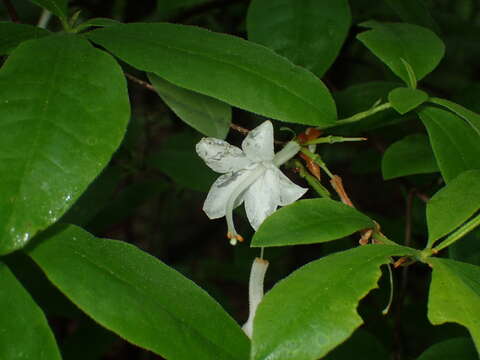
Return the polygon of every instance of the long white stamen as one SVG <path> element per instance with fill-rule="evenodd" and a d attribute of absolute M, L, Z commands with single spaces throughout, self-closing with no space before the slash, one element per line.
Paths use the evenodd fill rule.
<path fill-rule="evenodd" d="M 242 328 L 246 335 L 250 338 L 252 337 L 253 329 L 253 323 L 255 315 L 257 308 L 261 301 L 263 297 L 264 293 L 264 281 L 265 275 L 269 264 L 268 260 L 257 258 L 256 257 L 252 265 L 249 282 L 249 316 L 247 321 Z"/>
<path fill-rule="evenodd" d="M 234 245 L 236 244 L 236 240 L 241 239 L 240 235 L 236 231 L 233 220 L 233 210 L 235 202 L 240 195 L 262 175 L 267 170 L 262 164 L 258 164 L 254 169 L 250 170 L 251 172 L 235 189 L 230 195 L 227 202 L 226 207 L 226 218 L 228 230 L 227 236 L 231 239 L 231 244 Z"/>
<path fill-rule="evenodd" d="M 298 143 L 294 141 L 290 141 L 290 142 L 286 144 L 284 148 L 277 153 L 275 155 L 273 161 L 274 165 L 278 167 L 282 165 L 286 162 L 292 158 L 297 154 L 301 147 Z"/>

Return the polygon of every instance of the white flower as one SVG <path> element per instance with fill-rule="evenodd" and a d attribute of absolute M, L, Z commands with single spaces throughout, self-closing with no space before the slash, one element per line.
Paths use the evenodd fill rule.
<path fill-rule="evenodd" d="M 273 128 L 271 121 L 266 121 L 248 133 L 242 144 L 242 149 L 216 138 L 203 138 L 196 146 L 196 151 L 209 167 L 215 171 L 223 174 L 212 185 L 202 208 L 210 219 L 220 218 L 226 216 L 228 231 L 227 235 L 233 246 L 238 241 L 244 240 L 235 230 L 232 213 L 234 208 L 245 202 L 245 207 L 248 219 L 252 227 L 257 230 L 261 223 L 280 206 L 285 206 L 299 199 L 307 190 L 294 184 L 277 168 L 293 157 L 299 151 L 300 147 L 296 142 L 290 142 L 278 153 L 274 155 Z"/>

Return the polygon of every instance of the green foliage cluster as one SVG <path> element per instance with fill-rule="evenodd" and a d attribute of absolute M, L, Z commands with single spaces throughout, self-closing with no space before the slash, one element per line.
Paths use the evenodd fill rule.
<path fill-rule="evenodd" d="M 136 5 L 143 13 L 131 21 L 125 16 L 128 2 L 117 1 L 106 19 L 97 8 L 79 2 L 70 7 L 67 0 L 31 0 L 32 4 L 6 1 L 0 23 L 0 327 L 0 359 L 100 359 L 118 337 L 166 359 L 267 360 L 364 359 L 477 359 L 480 352 L 480 153 L 479 85 L 474 79 L 479 54 L 476 44 L 480 21 L 476 1 L 384 0 L 372 7 L 370 2 L 341 0 L 159 1 L 155 10 Z M 266 118 L 274 120 L 279 145 L 293 139 L 301 145 L 301 155 L 284 164 L 290 176 L 310 189 L 306 197 L 271 214 L 245 244 L 232 249 L 222 240 L 223 225 L 206 224 L 199 208 L 215 176 L 195 154 L 195 144 L 204 136 L 235 141 Z M 258 248 L 264 249 L 277 281 L 259 304 L 250 340 L 237 323 L 246 318 L 208 277 L 220 272 L 223 280 L 242 284 L 233 297 L 246 304 L 248 268 Z M 174 257 L 186 253 L 209 275 L 203 277 Z M 51 319 L 74 319 L 74 334 L 62 334 Z M 303 247 L 309 255 L 292 267 L 284 262 Z M 388 302 L 388 289 L 394 293 L 391 314 L 381 318 L 382 304 Z M 38 26 L 17 19 L 42 13 Z M 440 325 L 438 335 L 414 342 L 433 329 Z M 309 127 L 319 134 L 305 140 Z M 416 288 L 412 295 L 407 285 L 413 282 Z M 233 251 L 236 261 L 224 260 Z M 142 220 L 132 223 L 133 214 Z"/>

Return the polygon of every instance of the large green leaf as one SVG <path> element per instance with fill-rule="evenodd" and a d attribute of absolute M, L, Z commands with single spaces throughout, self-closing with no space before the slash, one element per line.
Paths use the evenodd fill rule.
<path fill-rule="evenodd" d="M 308 71 L 291 63 L 267 48 L 233 36 L 212 32 L 197 27 L 165 23 L 134 23 L 100 29 L 87 33 L 88 37 L 134 67 L 153 73 L 178 86 L 204 94 L 249 111 L 283 121 L 313 125 L 332 124 L 336 118 L 335 106 L 328 90 L 321 81 Z"/>
<path fill-rule="evenodd" d="M 447 183 L 464 171 L 472 169 L 480 169 L 480 136 L 468 125 L 459 117 L 447 111 L 429 106 L 425 106 L 419 113 L 420 118 L 427 129 L 430 140 L 437 163 L 444 179 Z"/>
<path fill-rule="evenodd" d="M 385 180 L 391 179 L 404 176 L 426 173 L 437 172 L 438 168 L 436 161 L 427 136 L 423 134 L 412 134 L 394 143 L 384 152 L 382 160 L 382 173 Z"/>
<path fill-rule="evenodd" d="M 410 82 L 407 70 L 403 61 L 406 61 L 412 68 L 417 81 L 421 79 L 433 70 L 438 64 L 444 55 L 445 47 L 443 43 L 431 30 L 415 25 L 404 23 L 382 23 L 374 21 L 369 21 L 361 24 L 361 25 L 372 29 L 358 34 L 357 38 L 378 57 L 398 76 L 408 85 Z"/>
<path fill-rule="evenodd" d="M 428 310 L 428 318 L 434 325 L 438 325 L 448 322 L 456 322 L 466 327 L 469 331 L 475 344 L 477 350 L 480 354 L 480 267 L 452 260 L 436 258 L 429 258 L 429 263 L 432 267 L 432 281 L 430 286 Z"/>
<path fill-rule="evenodd" d="M 281 0 L 277 1 L 265 0 L 253 0 L 250 4 L 247 16 L 247 28 L 249 40 L 253 41 L 272 48 L 278 53 L 290 59 L 293 63 L 305 67 L 321 77 L 335 60 L 346 37 L 351 21 L 350 9 L 347 0 Z"/>
<path fill-rule="evenodd" d="M 460 337 L 458 338 L 454 338 L 442 341 L 433 345 L 423 352 L 417 359 L 418 360 L 478 360 L 478 355 L 472 342 L 471 339 L 464 337 Z"/>
<path fill-rule="evenodd" d="M 397 88 L 391 91 L 388 96 L 389 101 L 393 108 L 402 115 L 416 108 L 423 103 L 428 100 L 428 94 L 421 90 L 409 88 Z"/>
<path fill-rule="evenodd" d="M 63 19 L 66 19 L 68 15 L 67 10 L 67 6 L 68 0 L 30 0 L 34 3 L 48 10 L 59 17 Z"/>
<path fill-rule="evenodd" d="M 56 344 L 55 339 L 48 325 L 48 323 L 41 309 L 37 306 L 28 293 L 17 280 L 4 263 L 0 262 L 0 309 L 3 309 L 0 313 L 0 358 L 6 360 L 14 359 L 31 360 L 60 360 L 61 356 Z"/>
<path fill-rule="evenodd" d="M 462 118 L 480 135 L 480 115 L 458 104 L 451 101 L 445 99 L 437 98 L 433 97 L 428 100 L 433 103 L 444 107 L 455 113 L 457 115 Z"/>
<path fill-rule="evenodd" d="M 153 74 L 149 74 L 148 76 L 157 93 L 179 118 L 203 134 L 209 136 L 217 138 L 224 139 L 229 131 L 231 120 L 231 107 L 225 103 L 211 97 L 200 94 L 177 86 Z"/>
<path fill-rule="evenodd" d="M 374 225 L 371 219 L 354 209 L 340 202 L 327 199 L 312 199 L 298 201 L 277 211 L 265 220 L 255 234 L 252 240 L 252 246 L 259 247 L 279 246 L 305 244 L 318 243 L 334 240 L 347 236 L 359 230 L 373 227 Z"/>
<path fill-rule="evenodd" d="M 255 317 L 252 344 L 252 359 L 287 360 L 317 360 L 347 339 L 363 321 L 356 311 L 359 301 L 377 286 L 377 282 L 381 275 L 380 265 L 390 263 L 390 256 L 413 254 L 414 250 L 398 246 L 380 245 L 367 245 L 331 255 L 305 265 L 277 284 L 266 295 L 260 304 Z"/>
<path fill-rule="evenodd" d="M 427 221 L 429 233 L 428 245 L 432 245 L 436 240 L 452 231 L 473 215 L 476 211 L 480 209 L 480 170 L 470 170 L 462 173 L 455 178 L 433 196 L 427 204 Z"/>
<path fill-rule="evenodd" d="M 438 33 L 439 31 L 438 25 L 437 25 L 425 3 L 424 0 L 385 0 L 388 5 L 392 8 L 403 21 L 407 23 L 419 25 L 430 29 Z"/>
<path fill-rule="evenodd" d="M 0 70 L 0 185 L 0 254 L 10 252 L 23 246 L 33 235 L 56 221 L 74 202 L 107 163 L 121 141 L 129 118 L 129 103 L 125 81 L 120 68 L 113 58 L 107 54 L 94 48 L 86 41 L 71 35 L 58 35 L 25 42 L 15 50 Z"/>
<path fill-rule="evenodd" d="M 36 27 L 31 25 L 21 24 L 10 22 L 0 22 L 0 55 L 10 54 L 12 50 L 18 46 L 22 42 L 27 40 L 34 39 L 46 36 L 50 34 L 50 32 L 44 29 Z"/>
<path fill-rule="evenodd" d="M 153 257 L 133 246 L 123 242 L 96 238 L 78 227 L 72 226 L 56 226 L 41 235 L 34 247 L 29 250 L 29 254 L 55 285 L 81 309 L 102 325 L 131 342 L 169 359 L 181 360 L 186 359 L 191 360 L 194 353 L 195 359 L 242 360 L 248 359 L 249 347 L 248 339 L 237 324 L 208 294 L 182 275 Z"/>

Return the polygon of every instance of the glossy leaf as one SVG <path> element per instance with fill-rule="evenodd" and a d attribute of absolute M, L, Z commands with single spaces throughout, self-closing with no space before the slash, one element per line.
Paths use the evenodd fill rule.
<path fill-rule="evenodd" d="M 68 0 L 30 0 L 34 3 L 44 8 L 61 18 L 66 19 L 68 16 L 67 10 L 67 6 Z"/>
<path fill-rule="evenodd" d="M 327 199 L 312 199 L 298 201 L 277 211 L 265 220 L 253 237 L 251 246 L 258 247 L 280 246 L 317 243 L 330 241 L 342 238 L 362 229 L 374 227 L 374 225 L 371 219 L 354 209 L 340 202 Z"/>
<path fill-rule="evenodd" d="M 436 161 L 427 136 L 423 134 L 414 134 L 405 137 L 389 146 L 383 155 L 382 162 L 382 174 L 384 179 L 387 180 L 399 177 L 418 174 L 437 172 L 438 168 Z"/>
<path fill-rule="evenodd" d="M 96 238 L 76 226 L 56 226 L 42 234 L 33 248 L 29 250 L 29 254 L 55 285 L 81 309 L 103 326 L 131 342 L 146 349 L 150 350 L 168 359 L 191 359 L 194 353 L 196 359 L 233 359 L 244 360 L 248 358 L 249 346 L 248 339 L 234 321 L 208 294 L 182 275 L 153 257 L 133 246 L 123 242 Z"/>
<path fill-rule="evenodd" d="M 0 254 L 9 252 L 24 246 L 34 234 L 55 222 L 75 201 L 107 163 L 121 141 L 129 118 L 129 104 L 125 80 L 118 64 L 107 54 L 94 48 L 86 41 L 71 35 L 57 35 L 23 43 L 15 50 L 0 70 L 0 174 L 0 229 L 4 229 L 0 235 Z"/>
<path fill-rule="evenodd" d="M 336 118 L 335 105 L 328 90 L 319 79 L 306 70 L 294 65 L 269 49 L 233 36 L 212 32 L 197 27 L 165 23 L 136 23 L 109 27 L 95 30 L 87 34 L 90 39 L 107 49 L 124 61 L 141 70 L 151 72 L 178 86 L 213 97 L 237 107 L 275 119 L 290 122 L 313 125 L 332 124 Z"/>
<path fill-rule="evenodd" d="M 149 166 L 158 169 L 171 178 L 177 184 L 186 188 L 203 192 L 207 192 L 215 180 L 219 176 L 210 169 L 205 167 L 205 163 L 201 159 L 195 152 L 195 144 L 200 141 L 200 137 L 187 133 L 182 133 L 177 135 L 173 135 L 167 139 L 164 145 L 160 150 L 149 157 L 148 162 Z"/>
<path fill-rule="evenodd" d="M 229 131 L 231 120 L 231 107 L 225 103 L 214 98 L 197 93 L 177 86 L 153 74 L 149 74 L 148 76 L 157 93 L 179 118 L 192 127 L 207 136 L 224 139 Z"/>
<path fill-rule="evenodd" d="M 389 263 L 391 256 L 413 254 L 414 250 L 398 246 L 378 245 L 366 245 L 324 257 L 305 265 L 277 284 L 268 292 L 260 304 L 255 318 L 252 342 L 252 360 L 268 359 L 273 360 L 314 360 L 319 359 L 348 338 L 358 326 L 362 325 L 362 320 L 356 311 L 359 301 L 375 287 L 381 275 L 380 266 Z"/>
<path fill-rule="evenodd" d="M 426 5 L 424 0 L 385 0 L 388 5 L 392 8 L 403 21 L 407 23 L 419 25 L 428 28 L 437 33 L 439 33 L 439 29 L 429 10 Z"/>
<path fill-rule="evenodd" d="M 247 30 L 249 40 L 253 41 L 271 48 L 289 59 L 294 63 L 310 70 L 320 77 L 326 72 L 336 58 L 347 35 L 351 21 L 350 9 L 347 0 L 282 0 L 278 1 L 262 0 L 253 0 L 250 4 L 247 16 Z"/>
<path fill-rule="evenodd" d="M 429 106 L 422 109 L 419 113 L 420 118 L 427 129 L 430 140 L 437 163 L 444 180 L 448 183 L 462 172 L 472 169 L 480 169 L 480 136 L 468 125 L 460 118 L 452 113 L 441 109 Z"/>
<path fill-rule="evenodd" d="M 402 115 L 416 108 L 426 101 L 428 100 L 428 94 L 421 90 L 410 88 L 396 88 L 389 93 L 388 99 L 390 103 L 395 110 Z"/>
<path fill-rule="evenodd" d="M 432 268 L 432 281 L 430 287 L 428 309 L 428 317 L 432 324 L 439 325 L 448 322 L 456 322 L 466 327 L 469 331 L 475 344 L 477 350 L 480 354 L 480 267 L 452 260 L 436 258 L 430 258 L 428 261 Z"/>
<path fill-rule="evenodd" d="M 460 338 L 454 338 L 442 341 L 431 346 L 420 355 L 416 360 L 450 360 L 454 359 L 463 360 L 478 360 L 478 354 L 476 351 L 471 339 L 459 337 Z"/>
<path fill-rule="evenodd" d="M 429 233 L 429 237 L 428 244 L 430 245 L 438 239 L 452 231 L 471 217 L 474 213 L 480 209 L 480 170 L 470 170 L 462 173 L 455 178 L 433 196 L 427 204 L 427 221 Z"/>
<path fill-rule="evenodd" d="M 448 100 L 434 97 L 428 100 L 433 103 L 444 107 L 448 109 L 454 113 L 458 116 L 464 119 L 477 133 L 480 137 L 480 115 L 458 104 Z"/>
<path fill-rule="evenodd" d="M 404 23 L 382 23 L 374 21 L 369 21 L 361 24 L 361 25 L 372 29 L 358 34 L 357 38 L 398 76 L 407 84 L 411 83 L 405 66 L 402 59 L 408 63 L 412 68 L 417 80 L 420 80 L 434 69 L 443 57 L 445 51 L 445 47 L 443 43 L 431 30 L 415 25 Z"/>
<path fill-rule="evenodd" d="M 5 55 L 10 54 L 12 50 L 16 48 L 20 43 L 27 40 L 34 39 L 42 37 L 47 36 L 51 33 L 47 30 L 30 25 L 14 23 L 12 22 L 0 22 L 0 55 Z"/>
<path fill-rule="evenodd" d="M 0 313 L 0 358 L 6 360 L 11 359 L 34 360 L 60 360 L 61 358 L 54 336 L 42 311 L 33 300 L 29 294 L 17 280 L 4 263 L 0 262 L 0 307 L 2 310 Z"/>

